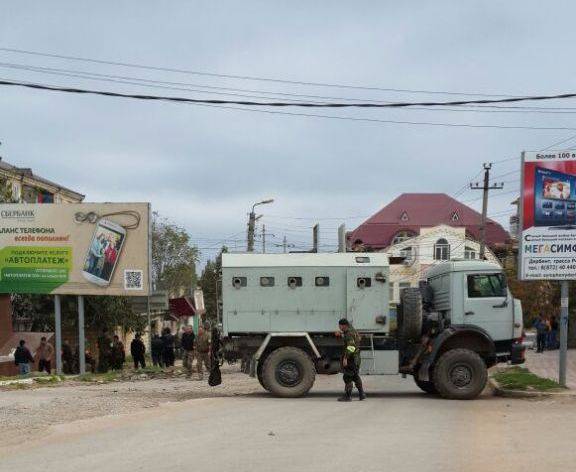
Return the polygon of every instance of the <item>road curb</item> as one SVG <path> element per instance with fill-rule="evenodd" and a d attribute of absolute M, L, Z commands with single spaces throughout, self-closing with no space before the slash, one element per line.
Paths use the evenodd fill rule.
<path fill-rule="evenodd" d="M 510 398 L 544 398 L 559 397 L 576 398 L 576 392 L 568 389 L 565 391 L 538 391 L 516 390 L 503 389 L 498 382 L 494 378 L 490 378 L 489 383 L 495 396 Z"/>

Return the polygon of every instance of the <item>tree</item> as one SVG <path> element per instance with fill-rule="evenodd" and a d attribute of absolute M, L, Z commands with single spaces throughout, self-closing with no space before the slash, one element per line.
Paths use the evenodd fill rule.
<path fill-rule="evenodd" d="M 157 213 L 154 212 L 152 226 L 152 282 L 155 290 L 167 290 L 170 294 L 179 295 L 184 290 L 191 290 L 196 284 L 197 279 L 196 272 L 196 263 L 198 259 L 198 249 L 191 243 L 189 234 L 182 228 L 159 217 Z"/>
<path fill-rule="evenodd" d="M 208 260 L 203 270 L 199 281 L 199 285 L 203 291 L 206 313 L 206 317 L 209 319 L 216 320 L 218 311 L 217 306 L 218 300 L 221 300 L 221 288 L 220 277 L 222 265 L 222 254 L 228 252 L 228 249 L 224 246 L 217 257 L 213 260 Z"/>

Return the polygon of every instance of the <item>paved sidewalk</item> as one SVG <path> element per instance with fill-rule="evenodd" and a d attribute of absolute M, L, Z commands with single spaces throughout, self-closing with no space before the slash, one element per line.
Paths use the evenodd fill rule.
<path fill-rule="evenodd" d="M 547 351 L 539 354 L 532 350 L 528 350 L 526 358 L 526 367 L 531 371 L 540 377 L 549 378 L 558 381 L 559 350 Z M 572 389 L 576 389 L 576 350 L 569 350 L 567 358 L 567 386 Z"/>

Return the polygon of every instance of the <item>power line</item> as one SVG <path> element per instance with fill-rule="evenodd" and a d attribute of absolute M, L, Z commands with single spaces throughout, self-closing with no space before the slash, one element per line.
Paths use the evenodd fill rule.
<path fill-rule="evenodd" d="M 568 93 L 553 95 L 545 95 L 495 99 L 467 100 L 440 102 L 408 102 L 374 103 L 359 102 L 353 103 L 346 103 L 326 102 L 322 103 L 310 102 L 262 102 L 243 100 L 199 99 L 183 97 L 150 95 L 133 94 L 71 87 L 63 87 L 27 82 L 22 82 L 6 80 L 1 80 L 0 85 L 24 87 L 28 88 L 69 93 L 88 94 L 122 98 L 130 98 L 144 100 L 155 100 L 207 104 L 220 104 L 271 107 L 297 107 L 320 108 L 399 108 L 417 106 L 446 106 L 476 104 L 521 102 L 576 98 L 576 93 Z"/>
<path fill-rule="evenodd" d="M 503 97 L 516 97 L 513 95 L 493 94 L 489 94 L 473 92 L 460 92 L 429 90 L 421 90 L 389 88 L 343 84 L 292 80 L 244 75 L 227 74 L 176 68 L 164 67 L 133 63 L 105 60 L 52 53 L 46 53 L 16 48 L 11 48 L 1 47 L 0 51 L 35 56 L 45 57 L 91 63 L 158 71 L 178 73 L 228 79 L 234 79 L 267 82 L 280 83 L 292 85 L 339 88 L 344 89 L 366 90 L 377 91 L 407 93 L 434 94 L 464 96 Z"/>

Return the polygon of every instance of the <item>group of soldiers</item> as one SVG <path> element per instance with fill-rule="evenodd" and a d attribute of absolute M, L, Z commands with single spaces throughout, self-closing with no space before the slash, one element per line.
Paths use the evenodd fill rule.
<path fill-rule="evenodd" d="M 153 365 L 168 368 L 173 367 L 177 356 L 176 351 L 180 351 L 187 377 L 191 379 L 193 370 L 193 363 L 195 359 L 199 379 L 203 379 L 203 368 L 210 371 L 210 354 L 211 344 L 210 325 L 206 323 L 198 328 L 198 335 L 194 333 L 192 326 L 187 325 L 183 327 L 182 332 L 179 336 L 172 334 L 170 328 L 166 327 L 162 330 L 162 335 L 155 334 L 151 341 L 151 354 Z M 122 370 L 126 359 L 124 345 L 118 336 L 109 337 L 108 330 L 104 329 L 98 339 L 98 373 L 104 373 L 113 370 Z M 135 337 L 131 343 L 130 350 L 135 369 L 146 367 L 145 355 L 146 347 L 141 337 L 140 333 L 136 333 Z"/>

